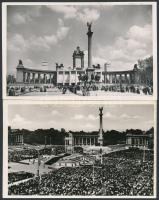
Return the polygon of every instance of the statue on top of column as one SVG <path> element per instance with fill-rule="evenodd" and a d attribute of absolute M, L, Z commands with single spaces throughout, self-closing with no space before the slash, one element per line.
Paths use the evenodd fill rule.
<path fill-rule="evenodd" d="M 23 63 L 21 59 L 19 59 L 19 65 L 23 65 Z"/>
<path fill-rule="evenodd" d="M 104 107 L 99 107 L 100 114 L 102 114 L 103 108 Z"/>
<path fill-rule="evenodd" d="M 88 32 L 92 32 L 91 31 L 92 22 L 87 22 Z"/>

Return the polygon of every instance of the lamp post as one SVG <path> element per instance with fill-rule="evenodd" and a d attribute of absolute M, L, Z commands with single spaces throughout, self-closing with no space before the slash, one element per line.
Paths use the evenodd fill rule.
<path fill-rule="evenodd" d="M 37 171 L 37 175 L 39 179 L 39 170 L 40 160 L 39 149 L 37 150 L 38 156 L 38 160 Z"/>
<path fill-rule="evenodd" d="M 45 137 L 45 149 L 46 147 L 46 135 Z"/>
<path fill-rule="evenodd" d="M 146 138 L 144 136 L 144 144 L 143 157 L 143 162 L 145 162 L 145 155 L 146 157 L 145 152 L 145 148 Z M 145 136 L 145 131 L 144 134 Z"/>

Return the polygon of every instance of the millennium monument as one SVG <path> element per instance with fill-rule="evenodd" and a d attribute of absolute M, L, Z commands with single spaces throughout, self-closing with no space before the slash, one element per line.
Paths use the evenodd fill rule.
<path fill-rule="evenodd" d="M 30 69 L 24 66 L 22 60 L 19 60 L 19 63 L 16 69 L 17 69 L 16 78 L 16 83 L 20 85 L 22 84 L 33 85 L 46 85 L 50 84 L 57 85 L 68 85 L 66 86 L 80 84 L 79 76 L 82 75 L 87 74 L 88 76 L 88 81 L 92 80 L 91 79 L 92 73 L 94 76 L 97 75 L 100 77 L 98 83 L 101 83 L 106 85 L 115 84 L 140 84 L 141 82 L 140 71 L 137 66 L 137 64 L 135 64 L 133 69 L 132 70 L 122 71 L 107 71 L 107 66 L 101 67 L 101 65 L 100 64 L 94 65 L 92 63 L 92 39 L 93 33 L 91 29 L 92 27 L 92 23 L 87 23 L 88 30 L 87 34 L 88 38 L 88 66 L 84 66 L 84 51 L 81 50 L 79 46 L 76 49 L 73 53 L 72 58 L 73 56 L 73 67 L 71 68 L 66 69 L 63 64 L 60 64 L 56 63 L 56 67 L 55 65 L 56 70 L 48 70 Z M 77 66 L 76 60 L 80 60 L 80 66 Z"/>
<path fill-rule="evenodd" d="M 103 111 L 103 107 L 100 107 L 99 110 L 99 132 L 95 133 L 87 133 L 87 134 L 85 133 L 81 134 L 83 133 L 73 132 L 74 133 L 70 132 L 69 131 L 69 136 L 65 137 L 65 145 L 66 147 L 81 146 L 93 146 L 97 145 L 99 146 L 103 146 L 103 113 L 102 113 Z"/>

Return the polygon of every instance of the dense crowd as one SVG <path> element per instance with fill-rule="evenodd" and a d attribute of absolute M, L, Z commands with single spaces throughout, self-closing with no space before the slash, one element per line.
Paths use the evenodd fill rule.
<path fill-rule="evenodd" d="M 111 85 L 109 86 L 104 86 L 100 89 L 105 91 L 120 92 L 135 93 L 139 94 L 152 95 L 153 93 L 153 88 L 150 86 L 140 86 L 128 85 L 124 86 L 120 85 L 120 86 Z"/>
<path fill-rule="evenodd" d="M 78 85 L 62 86 L 59 85 L 56 89 L 58 89 L 62 94 L 66 94 L 67 91 L 69 91 L 77 95 L 78 91 L 82 91 L 83 96 L 88 96 L 90 91 L 96 91 L 100 90 L 108 92 L 120 92 L 124 93 L 125 92 L 130 93 L 143 94 L 148 95 L 152 95 L 153 93 L 153 88 L 152 86 L 148 86 L 123 85 L 119 85 L 121 84 L 115 85 L 103 85 L 102 87 L 96 84 L 85 85 L 87 86 Z M 10 96 L 14 96 L 23 94 L 31 92 L 45 92 L 50 91 L 50 88 L 54 88 L 55 89 L 55 86 L 49 86 L 45 85 L 47 86 L 27 86 L 19 87 L 21 86 L 11 87 L 7 87 L 7 94 Z"/>
<path fill-rule="evenodd" d="M 8 162 L 19 162 L 19 161 L 28 159 L 37 158 L 38 154 L 37 155 L 37 150 L 33 149 L 25 150 L 26 149 L 18 151 L 17 150 L 11 151 L 8 152 Z"/>
<path fill-rule="evenodd" d="M 8 162 L 18 162 L 23 160 L 37 158 L 38 156 L 38 151 L 35 149 L 20 149 L 22 150 L 17 150 L 9 151 L 8 154 Z M 65 147 L 62 145 L 52 145 L 48 147 L 44 147 L 39 150 L 39 154 L 42 155 L 57 155 L 63 153 L 65 153 Z"/>
<path fill-rule="evenodd" d="M 14 183 L 14 182 L 26 179 L 30 178 L 34 176 L 34 174 L 26 172 L 25 172 L 21 171 L 23 172 L 13 172 L 8 174 L 8 184 Z"/>
<path fill-rule="evenodd" d="M 35 178 L 24 183 L 20 183 L 19 185 L 9 187 L 9 195 L 34 195 L 32 194 L 39 195 L 112 195 L 119 196 L 124 195 L 139 196 L 137 195 L 148 196 L 153 195 L 153 152 L 146 152 L 146 162 L 143 162 L 143 152 L 137 151 L 139 150 L 134 151 L 128 150 L 114 153 L 103 157 L 103 164 L 99 166 L 97 162 L 94 166 L 83 166 L 72 168 L 68 167 L 64 167 L 57 170 L 41 176 L 40 178 Z M 132 156 L 130 158 L 128 157 L 132 152 Z"/>

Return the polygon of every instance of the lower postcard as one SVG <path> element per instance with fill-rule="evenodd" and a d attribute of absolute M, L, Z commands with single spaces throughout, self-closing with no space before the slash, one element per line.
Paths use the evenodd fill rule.
<path fill-rule="evenodd" d="M 156 174 L 157 144 L 156 119 L 157 111 L 155 102 L 143 101 L 100 101 L 96 102 L 72 101 L 59 102 L 45 101 L 35 101 L 5 100 L 3 107 L 4 112 L 3 117 L 3 197 L 14 198 L 46 198 L 50 197 L 59 198 L 98 198 L 152 198 L 156 197 Z"/>

